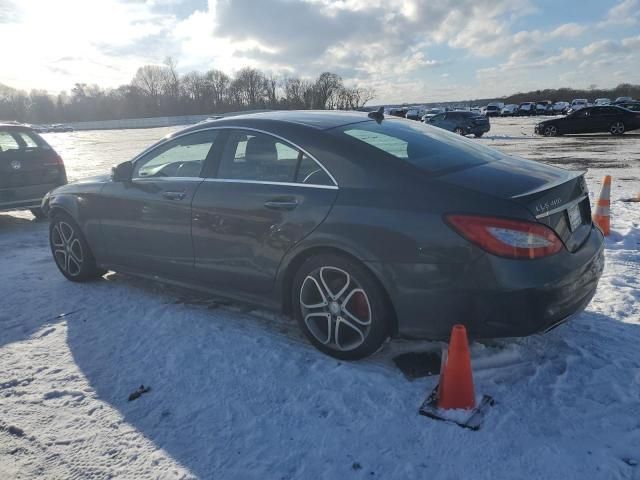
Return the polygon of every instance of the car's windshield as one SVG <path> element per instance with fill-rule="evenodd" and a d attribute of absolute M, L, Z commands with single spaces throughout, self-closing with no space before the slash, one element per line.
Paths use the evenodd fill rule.
<path fill-rule="evenodd" d="M 390 159 L 397 159 L 404 160 L 432 174 L 442 173 L 451 170 L 483 164 L 500 159 L 503 154 L 472 141 L 438 128 L 415 122 L 399 121 L 388 119 L 379 124 L 375 122 L 364 122 L 342 126 L 335 129 L 336 134 L 345 136 L 368 145 L 388 155 Z"/>

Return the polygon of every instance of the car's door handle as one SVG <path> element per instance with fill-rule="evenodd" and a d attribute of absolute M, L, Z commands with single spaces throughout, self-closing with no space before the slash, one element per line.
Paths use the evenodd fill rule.
<path fill-rule="evenodd" d="M 162 192 L 162 196 L 167 199 L 172 200 L 181 200 L 185 198 L 186 194 L 185 192 L 169 191 L 164 191 L 166 192 Z"/>
<path fill-rule="evenodd" d="M 298 201 L 294 198 L 287 197 L 289 198 L 279 198 L 270 200 L 265 202 L 264 205 L 267 208 L 275 210 L 291 210 L 295 209 L 298 205 Z"/>

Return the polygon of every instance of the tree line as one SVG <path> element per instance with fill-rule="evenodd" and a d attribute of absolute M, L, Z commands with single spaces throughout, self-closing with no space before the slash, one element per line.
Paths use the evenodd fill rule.
<path fill-rule="evenodd" d="M 170 58 L 162 65 L 146 65 L 139 68 L 130 83 L 114 88 L 103 88 L 95 84 L 76 83 L 70 92 L 62 92 L 55 96 L 43 90 L 20 91 L 0 84 L 0 120 L 14 120 L 30 123 L 52 123 L 148 117 L 223 113 L 233 111 L 264 109 L 359 109 L 374 97 L 374 90 L 356 86 L 346 86 L 339 75 L 329 72 L 322 73 L 313 81 L 294 76 L 288 77 L 275 76 L 250 67 L 243 68 L 232 76 L 216 69 L 203 72 L 193 71 L 182 75 L 178 73 L 175 62 Z"/>
<path fill-rule="evenodd" d="M 512 103 L 535 102 L 548 100 L 555 101 L 570 101 L 576 98 L 586 98 L 592 101 L 598 98 L 607 98 L 614 100 L 618 97 L 628 96 L 636 99 L 640 99 L 640 85 L 636 85 L 624 83 L 612 88 L 607 89 L 599 88 L 595 85 L 591 85 L 588 89 L 577 89 L 567 88 L 538 90 L 529 92 L 515 94 L 504 98 L 504 103 Z"/>

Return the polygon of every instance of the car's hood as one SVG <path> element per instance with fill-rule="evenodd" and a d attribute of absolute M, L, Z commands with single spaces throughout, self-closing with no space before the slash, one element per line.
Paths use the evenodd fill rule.
<path fill-rule="evenodd" d="M 79 190 L 83 190 L 87 188 L 95 187 L 97 185 L 101 185 L 109 181 L 110 181 L 110 174 L 102 174 L 96 176 L 88 177 L 74 181 L 65 185 L 56 188 L 53 192 L 58 193 L 74 192 Z"/>
<path fill-rule="evenodd" d="M 513 200 L 525 206 L 535 215 L 542 214 L 547 207 L 552 208 L 566 203 L 584 192 L 584 182 L 579 180 L 582 176 L 583 172 L 570 171 L 536 162 L 508 156 L 504 156 L 498 160 L 440 176 L 437 180 L 459 187 L 500 198 Z"/>

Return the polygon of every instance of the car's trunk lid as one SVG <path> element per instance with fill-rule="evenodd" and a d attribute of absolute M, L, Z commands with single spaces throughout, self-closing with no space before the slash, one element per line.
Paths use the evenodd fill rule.
<path fill-rule="evenodd" d="M 587 238 L 591 227 L 591 214 L 587 187 L 582 172 L 570 171 L 536 162 L 504 156 L 499 160 L 457 171 L 441 176 L 440 180 L 471 190 L 514 201 L 528 209 L 538 221 L 552 228 L 565 244 L 569 251 L 576 251 Z"/>

